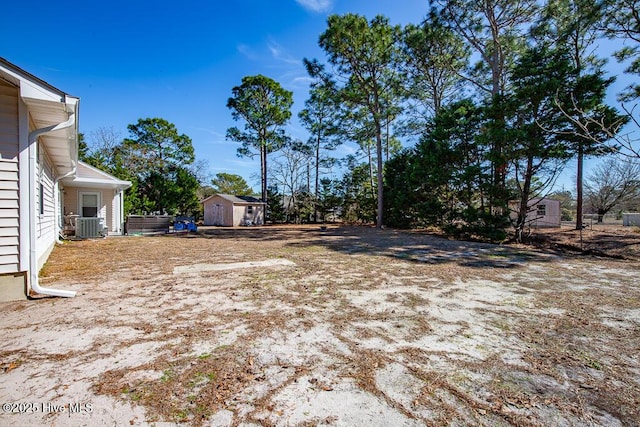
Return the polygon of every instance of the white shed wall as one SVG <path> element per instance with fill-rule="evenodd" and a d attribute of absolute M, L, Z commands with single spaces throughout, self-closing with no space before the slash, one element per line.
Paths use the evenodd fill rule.
<path fill-rule="evenodd" d="M 527 223 L 527 227 L 561 227 L 561 206 L 560 201 L 551 199 L 533 199 L 528 202 Z M 512 210 L 511 217 L 515 220 L 520 207 L 518 202 L 513 201 L 508 204 Z M 538 209 L 538 205 L 544 205 L 544 215 L 539 214 Z"/>
<path fill-rule="evenodd" d="M 262 204 L 247 205 L 235 204 L 234 207 L 234 225 L 237 226 L 247 225 L 248 221 L 252 225 L 264 225 L 264 209 Z M 252 208 L 252 212 L 249 214 L 249 206 L 253 207 Z"/>
<path fill-rule="evenodd" d="M 210 226 L 233 226 L 234 222 L 233 218 L 234 214 L 233 207 L 233 203 L 230 201 L 218 196 L 213 196 L 206 201 L 203 206 L 204 212 L 204 219 L 203 224 Z"/>

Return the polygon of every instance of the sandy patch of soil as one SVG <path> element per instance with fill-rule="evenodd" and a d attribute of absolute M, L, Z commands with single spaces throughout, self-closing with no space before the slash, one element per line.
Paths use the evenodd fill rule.
<path fill-rule="evenodd" d="M 640 286 L 637 263 L 609 258 L 541 251 L 530 248 L 451 241 L 424 234 L 365 228 L 304 226 L 231 229 L 202 229 L 198 234 L 120 238 L 66 243 L 56 248 L 42 274 L 44 286 L 78 290 L 75 299 L 41 298 L 1 305 L 0 401 L 36 405 L 0 413 L 0 425 L 143 425 L 154 423 L 201 425 L 333 425 L 337 426 L 500 425 L 637 425 L 640 418 Z"/>

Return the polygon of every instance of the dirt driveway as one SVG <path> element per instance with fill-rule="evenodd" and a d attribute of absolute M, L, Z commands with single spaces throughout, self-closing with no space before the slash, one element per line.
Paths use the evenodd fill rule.
<path fill-rule="evenodd" d="M 175 423 L 218 426 L 245 425 L 417 426 L 422 425 L 566 425 L 639 426 L 640 414 L 640 273 L 638 263 L 591 257 L 572 257 L 509 247 L 449 241 L 428 235 L 362 228 L 309 226 L 203 230 L 197 235 L 116 238 L 68 243 L 56 248 L 43 273 L 42 285 L 79 291 L 74 299 L 44 298 L 0 305 L 0 399 L 3 404 L 0 425 L 171 425 Z"/>

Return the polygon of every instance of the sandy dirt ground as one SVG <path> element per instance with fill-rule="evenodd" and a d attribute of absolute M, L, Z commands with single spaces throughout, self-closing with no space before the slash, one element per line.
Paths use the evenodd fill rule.
<path fill-rule="evenodd" d="M 323 231 L 317 226 L 275 227 L 201 230 L 198 234 L 116 238 L 68 242 L 56 248 L 41 275 L 43 286 L 79 291 L 74 299 L 42 298 L 0 304 L 0 384 L 0 425 L 90 426 L 157 425 L 253 426 L 262 425 L 289 426 L 476 426 L 640 426 L 640 269 L 638 261 L 509 246 L 450 241 L 423 233 L 331 226 Z"/>
<path fill-rule="evenodd" d="M 585 229 L 577 231 L 574 223 L 563 223 L 561 228 L 543 228 L 531 231 L 529 238 L 534 244 L 544 248 L 573 254 L 578 253 L 629 260 L 640 261 L 640 227 L 624 227 L 621 222 L 615 223 L 604 223 L 600 224 L 595 221 L 585 221 Z"/>

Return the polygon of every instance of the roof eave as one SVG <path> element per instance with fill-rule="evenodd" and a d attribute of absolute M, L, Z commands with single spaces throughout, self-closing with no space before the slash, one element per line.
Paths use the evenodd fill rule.
<path fill-rule="evenodd" d="M 70 95 L 56 88 L 48 83 L 11 63 L 0 56 L 0 77 L 19 88 L 21 99 L 27 107 L 37 130 L 65 122 L 73 115 L 75 120 L 73 126 L 43 134 L 39 138 L 46 148 L 56 168 L 57 174 L 61 176 L 73 171 L 77 162 L 78 143 L 77 139 L 78 129 L 79 98 Z"/>

